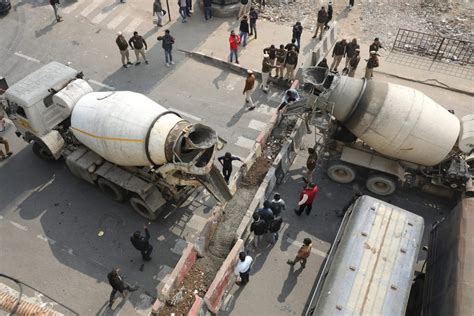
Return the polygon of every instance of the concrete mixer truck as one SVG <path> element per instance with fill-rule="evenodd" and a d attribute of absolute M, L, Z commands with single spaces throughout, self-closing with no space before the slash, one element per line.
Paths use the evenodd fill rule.
<path fill-rule="evenodd" d="M 383 196 L 392 194 L 400 184 L 406 187 L 417 187 L 430 193 L 449 195 L 455 191 L 464 191 L 472 186 L 474 170 L 474 112 L 459 119 L 453 114 L 419 91 L 409 87 L 395 84 L 328 74 L 327 70 L 314 67 L 306 70 L 304 74 L 306 91 L 309 92 L 305 106 L 310 115 L 309 121 L 320 129 L 322 137 L 319 142 L 320 158 L 328 159 L 327 174 L 331 180 L 341 183 L 351 183 L 358 175 L 365 176 L 367 189 L 375 194 Z"/>
<path fill-rule="evenodd" d="M 133 209 L 147 219 L 154 220 L 161 211 L 174 208 L 187 199 L 193 188 L 204 185 L 218 201 L 227 201 L 231 195 L 224 180 L 213 163 L 219 140 L 215 131 L 203 124 L 191 124 L 176 113 L 168 110 L 142 94 L 126 91 L 94 92 L 80 71 L 53 61 L 7 88 L 3 96 L 3 108 L 16 127 L 18 136 L 33 144 L 33 152 L 43 159 L 50 160 L 64 159 L 68 168 L 74 175 L 96 185 L 109 197 L 120 202 L 128 200 Z"/>

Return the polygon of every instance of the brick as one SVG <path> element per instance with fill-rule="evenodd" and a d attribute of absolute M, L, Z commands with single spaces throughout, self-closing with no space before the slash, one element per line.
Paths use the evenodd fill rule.
<path fill-rule="evenodd" d="M 198 316 L 200 313 L 201 308 L 204 302 L 202 298 L 197 295 L 195 295 L 195 300 L 192 306 L 187 315 L 188 316 Z"/>

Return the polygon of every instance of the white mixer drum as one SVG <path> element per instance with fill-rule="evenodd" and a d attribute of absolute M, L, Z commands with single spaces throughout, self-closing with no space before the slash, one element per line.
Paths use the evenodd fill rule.
<path fill-rule="evenodd" d="M 460 130 L 460 123 L 458 118 L 424 94 L 417 90 L 404 86 L 383 82 L 369 81 L 357 107 L 355 102 L 361 91 L 352 91 L 352 101 L 346 94 L 338 93 L 338 88 L 361 85 L 352 85 L 344 84 L 344 80 L 361 80 L 345 77 L 330 97 L 337 107 L 342 106 L 345 110 L 341 112 L 341 118 L 337 117 L 337 110 L 334 115 L 356 136 L 380 153 L 390 157 L 423 165 L 430 166 L 440 163 L 448 154 L 456 143 Z"/>
<path fill-rule="evenodd" d="M 168 135 L 178 122 L 186 122 L 177 115 L 173 113 L 162 114 L 168 110 L 142 94 L 126 91 L 120 92 L 93 92 L 82 97 L 74 107 L 71 119 L 71 128 L 76 138 L 83 144 L 100 155 L 107 160 L 119 165 L 128 166 L 147 166 L 155 164 L 162 164 L 167 162 L 166 153 L 166 143 Z"/>

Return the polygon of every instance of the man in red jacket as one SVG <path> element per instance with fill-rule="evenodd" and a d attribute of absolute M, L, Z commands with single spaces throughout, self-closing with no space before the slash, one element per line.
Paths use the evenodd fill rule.
<path fill-rule="evenodd" d="M 239 35 L 235 34 L 234 30 L 232 30 L 230 36 L 229 35 L 230 53 L 230 62 L 233 62 L 233 57 L 235 57 L 235 60 L 237 64 L 239 64 L 238 59 L 238 51 L 240 43 L 240 39 Z"/>
<path fill-rule="evenodd" d="M 309 215 L 312 209 L 312 205 L 314 198 L 315 198 L 318 191 L 318 186 L 311 182 L 310 182 L 300 194 L 300 200 L 298 203 L 299 208 L 295 208 L 295 213 L 299 216 L 300 216 L 306 208 L 306 214 Z"/>

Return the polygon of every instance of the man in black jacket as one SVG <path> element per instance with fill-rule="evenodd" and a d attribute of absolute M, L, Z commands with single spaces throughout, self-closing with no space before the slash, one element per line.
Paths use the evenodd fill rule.
<path fill-rule="evenodd" d="M 140 63 L 139 59 L 139 55 L 143 55 L 142 56 L 146 64 L 148 64 L 148 62 L 145 55 L 145 50 L 147 50 L 147 44 L 145 40 L 142 36 L 138 35 L 138 32 L 135 31 L 133 37 L 130 38 L 129 42 L 130 48 L 134 49 L 137 61 L 134 65 L 139 65 Z"/>
<path fill-rule="evenodd" d="M 331 65 L 330 70 L 331 71 L 337 72 L 337 68 L 343 57 L 345 56 L 346 52 L 346 45 L 347 43 L 345 39 L 342 39 L 342 40 L 336 43 L 334 47 L 332 55 L 333 59 L 333 61 Z"/>
<path fill-rule="evenodd" d="M 153 247 L 149 244 L 150 234 L 146 225 L 144 225 L 145 235 L 146 236 L 141 235 L 140 231 L 136 231 L 130 238 L 130 240 L 132 244 L 136 249 L 140 251 L 142 256 L 143 260 L 148 261 L 152 260 L 150 255 L 153 249 Z"/>
<path fill-rule="evenodd" d="M 226 152 L 224 156 L 219 157 L 218 160 L 221 164 L 223 168 L 222 170 L 223 176 L 227 184 L 229 184 L 229 180 L 231 176 L 232 172 L 232 161 L 236 160 L 242 162 L 241 158 L 234 156 L 229 152 Z"/>
<path fill-rule="evenodd" d="M 129 52 L 128 48 L 129 46 L 127 42 L 122 33 L 123 32 L 118 32 L 117 34 L 116 43 L 119 49 L 121 56 L 122 63 L 124 68 L 127 68 L 129 64 L 130 65 L 132 64 L 129 59 Z"/>
<path fill-rule="evenodd" d="M 128 293 L 124 291 L 128 291 L 132 292 L 137 290 L 137 288 L 136 287 L 132 287 L 123 281 L 123 277 L 119 274 L 120 270 L 120 268 L 116 268 L 110 272 L 107 276 L 109 283 L 112 287 L 112 291 L 110 295 L 109 304 L 109 309 L 113 304 L 115 300 L 115 296 L 118 291 L 122 296 L 125 299 L 128 294 Z"/>
<path fill-rule="evenodd" d="M 320 39 L 321 41 L 324 30 L 324 27 L 327 20 L 327 13 L 325 7 L 321 7 L 321 8 L 318 13 L 317 24 L 314 36 L 311 38 L 316 38 L 319 30 L 321 30 L 320 36 L 319 37 L 319 41 Z"/>
<path fill-rule="evenodd" d="M 253 215 L 254 222 L 251 224 L 250 228 L 250 232 L 254 232 L 254 238 L 253 240 L 255 248 L 257 248 L 263 236 L 267 231 L 267 226 L 266 222 L 262 219 L 261 219 L 259 214 L 257 213 L 259 212 L 255 212 Z"/>

